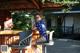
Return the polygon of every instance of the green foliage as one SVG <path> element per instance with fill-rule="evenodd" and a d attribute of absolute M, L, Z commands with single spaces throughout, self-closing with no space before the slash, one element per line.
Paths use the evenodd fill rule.
<path fill-rule="evenodd" d="M 32 26 L 31 19 L 32 17 L 33 19 L 33 16 L 28 14 L 29 13 L 22 11 L 24 12 L 20 11 L 18 12 L 16 12 L 12 15 L 13 21 L 14 26 L 13 29 L 20 30 L 30 30 Z M 26 17 L 26 15 L 27 15 L 27 16 Z"/>

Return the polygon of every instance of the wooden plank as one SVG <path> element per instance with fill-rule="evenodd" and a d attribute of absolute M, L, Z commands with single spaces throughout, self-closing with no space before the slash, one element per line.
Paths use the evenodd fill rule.
<path fill-rule="evenodd" d="M 38 8 L 36 9 L 40 9 L 40 8 L 37 2 L 35 1 L 37 0 L 32 0 L 33 4 Z"/>
<path fill-rule="evenodd" d="M 16 35 L 12 36 L 8 36 L 7 35 L 3 36 L 0 36 L 0 45 L 6 44 L 4 45 L 18 45 L 19 43 L 19 36 L 14 36 Z"/>
<path fill-rule="evenodd" d="M 36 8 L 35 4 L 31 3 L 33 2 L 29 2 L 26 0 L 22 1 L 24 0 L 19 0 L 21 1 L 16 1 L 4 2 L 0 3 L 0 10 L 3 9 L 24 9 L 22 8 L 27 9 L 32 8 Z"/>
<path fill-rule="evenodd" d="M 0 31 L 0 35 L 11 35 L 9 34 L 13 35 L 18 34 L 18 33 L 23 31 L 18 30 L 3 30 L 5 31 Z"/>

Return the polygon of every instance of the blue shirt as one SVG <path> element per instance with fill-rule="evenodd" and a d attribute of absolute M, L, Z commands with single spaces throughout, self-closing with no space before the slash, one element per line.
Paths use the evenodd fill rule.
<path fill-rule="evenodd" d="M 36 22 L 36 26 L 39 31 L 40 35 L 46 38 L 47 40 L 47 36 L 46 32 L 47 28 L 46 30 L 46 25 L 44 20 L 39 20 L 41 21 Z"/>

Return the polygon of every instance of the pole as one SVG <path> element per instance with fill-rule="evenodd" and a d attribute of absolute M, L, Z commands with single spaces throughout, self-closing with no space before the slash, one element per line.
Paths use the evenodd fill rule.
<path fill-rule="evenodd" d="M 22 49 L 20 49 L 20 53 L 22 53 Z"/>
<path fill-rule="evenodd" d="M 43 51 L 44 49 L 43 53 L 47 53 L 47 48 L 45 44 L 44 46 L 44 47 Z"/>

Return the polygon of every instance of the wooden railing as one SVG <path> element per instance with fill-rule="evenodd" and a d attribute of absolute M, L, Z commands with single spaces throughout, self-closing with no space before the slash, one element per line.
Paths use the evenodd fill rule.
<path fill-rule="evenodd" d="M 20 40 L 19 35 L 18 33 L 22 31 L 18 31 L 8 30 L 3 30 L 5 31 L 0 31 L 0 45 L 18 45 L 19 43 L 19 38 Z"/>

